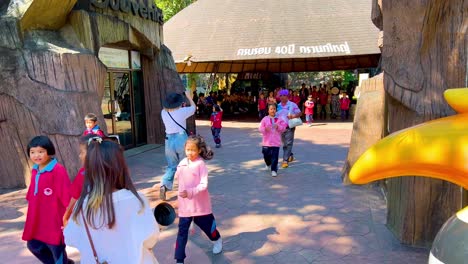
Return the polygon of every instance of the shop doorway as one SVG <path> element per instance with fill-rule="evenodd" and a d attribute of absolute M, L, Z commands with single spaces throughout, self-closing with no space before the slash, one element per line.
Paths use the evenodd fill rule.
<path fill-rule="evenodd" d="M 107 131 L 109 135 L 118 135 L 121 145 L 127 149 L 147 144 L 144 94 L 142 76 L 142 71 L 120 70 L 113 70 L 107 72 L 103 99 L 101 105 L 107 127 Z"/>

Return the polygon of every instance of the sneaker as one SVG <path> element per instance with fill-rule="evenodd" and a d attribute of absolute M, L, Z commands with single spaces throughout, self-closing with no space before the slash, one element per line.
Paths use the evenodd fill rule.
<path fill-rule="evenodd" d="M 288 159 L 288 162 L 290 162 L 294 161 L 294 156 L 292 155 L 290 155 Z"/>
<path fill-rule="evenodd" d="M 221 253 L 223 247 L 222 243 L 222 239 L 221 237 L 216 241 L 214 241 L 213 250 L 212 249 L 213 254 L 217 254 Z"/>
<path fill-rule="evenodd" d="M 276 177 L 277 176 L 277 172 L 276 171 L 272 171 L 271 174 L 272 177 Z"/>
<path fill-rule="evenodd" d="M 216 148 L 220 148 L 221 146 L 221 144 L 216 144 Z"/>
<path fill-rule="evenodd" d="M 282 165 L 280 166 L 283 168 L 288 168 L 288 166 L 289 166 L 287 161 L 283 161 Z"/>
<path fill-rule="evenodd" d="M 270 171 L 271 170 L 271 166 L 265 165 L 265 170 Z"/>
<path fill-rule="evenodd" d="M 167 190 L 166 186 L 162 185 L 160 188 L 159 198 L 164 201 L 166 201 L 166 194 Z"/>
<path fill-rule="evenodd" d="M 312 127 L 312 124 L 307 125 L 310 127 Z"/>

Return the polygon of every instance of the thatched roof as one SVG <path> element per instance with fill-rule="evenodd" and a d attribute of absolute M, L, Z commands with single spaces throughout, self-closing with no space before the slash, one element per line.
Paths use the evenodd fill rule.
<path fill-rule="evenodd" d="M 179 72 L 221 72 L 269 71 L 276 72 L 305 71 L 319 71 L 376 67 L 381 53 L 377 46 L 378 30 L 371 21 L 372 0 L 224 0 L 198 0 L 177 14 L 164 25 L 164 43 L 171 49 Z M 183 61 L 191 55 L 191 67 Z"/>

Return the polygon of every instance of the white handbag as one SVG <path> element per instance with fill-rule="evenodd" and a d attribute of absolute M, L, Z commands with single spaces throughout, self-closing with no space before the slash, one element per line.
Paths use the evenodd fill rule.
<path fill-rule="evenodd" d="M 294 127 L 302 125 L 303 123 L 301 119 L 301 118 L 297 117 L 299 118 L 293 118 L 288 120 L 288 124 L 289 128 L 294 128 Z M 292 114 L 292 107 L 290 103 L 288 101 L 288 106 L 289 114 Z"/>
<path fill-rule="evenodd" d="M 292 118 L 294 119 L 289 119 L 288 124 L 289 128 L 294 128 L 294 127 L 302 125 L 303 123 L 301 119 L 302 118 Z"/>

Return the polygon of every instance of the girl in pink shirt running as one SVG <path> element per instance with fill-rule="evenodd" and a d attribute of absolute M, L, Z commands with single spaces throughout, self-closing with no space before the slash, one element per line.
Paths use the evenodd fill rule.
<path fill-rule="evenodd" d="M 262 147 L 262 151 L 267 168 L 267 169 L 271 170 L 271 174 L 274 178 L 277 176 L 278 166 L 279 149 L 282 144 L 281 139 L 281 135 L 288 125 L 282 118 L 276 118 L 277 104 L 268 104 L 268 113 L 269 115 L 263 118 L 260 124 L 259 131 L 263 134 Z"/>
<path fill-rule="evenodd" d="M 204 160 L 210 160 L 213 156 L 213 152 L 207 147 L 204 139 L 198 135 L 191 135 L 187 140 L 185 144 L 185 151 L 186 157 L 179 164 L 175 176 L 178 181 L 179 188 L 178 203 L 179 226 L 175 251 L 175 258 L 178 263 L 183 263 L 186 257 L 185 250 L 187 242 L 189 229 L 192 221 L 206 234 L 211 241 L 214 241 L 213 252 L 215 254 L 222 252 L 222 240 L 216 226 L 216 222 L 212 212 L 211 201 L 208 189 L 208 171 Z"/>

